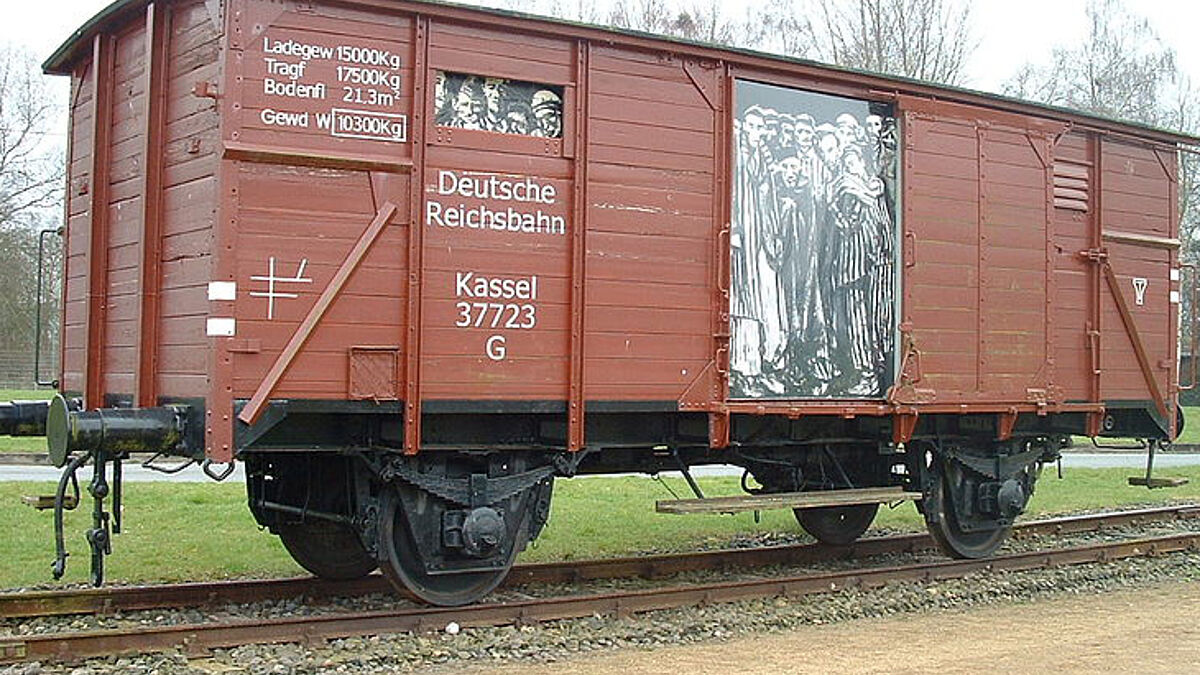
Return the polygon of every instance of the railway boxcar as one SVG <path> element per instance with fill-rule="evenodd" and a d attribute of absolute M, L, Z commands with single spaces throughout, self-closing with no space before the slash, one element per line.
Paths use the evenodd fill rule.
<path fill-rule="evenodd" d="M 235 460 L 246 464 L 250 508 L 305 568 L 325 577 L 355 577 L 377 568 L 433 604 L 469 603 L 491 590 L 546 521 L 554 477 L 723 463 L 745 468 L 748 505 L 768 494 L 822 541 L 849 542 L 866 530 L 880 503 L 913 498 L 945 551 L 961 557 L 994 552 L 1031 496 L 1039 464 L 1056 459 L 1061 435 L 1175 437 L 1180 294 L 1177 146 L 1192 137 L 996 97 L 759 54 L 494 11 L 399 0 L 119 0 L 86 24 L 46 62 L 46 71 L 71 77 L 60 389 L 46 420 L 52 458 L 70 471 L 95 463 L 94 577 L 109 543 L 107 469 L 136 449 L 199 461 L 216 478 Z M 668 512 L 732 508 L 700 499 L 659 505 Z"/>

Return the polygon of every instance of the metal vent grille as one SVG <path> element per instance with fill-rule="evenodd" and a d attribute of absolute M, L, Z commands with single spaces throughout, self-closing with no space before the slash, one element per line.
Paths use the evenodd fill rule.
<path fill-rule="evenodd" d="M 1054 207 L 1083 212 L 1087 212 L 1089 208 L 1089 167 L 1085 164 L 1064 160 L 1055 160 L 1053 169 Z"/>

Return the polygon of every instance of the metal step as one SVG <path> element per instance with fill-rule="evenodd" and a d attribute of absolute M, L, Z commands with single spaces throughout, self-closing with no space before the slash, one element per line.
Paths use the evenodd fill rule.
<path fill-rule="evenodd" d="M 923 495 L 919 492 L 906 492 L 901 486 L 808 492 L 796 492 L 722 497 L 699 499 L 663 500 L 656 501 L 656 511 L 661 513 L 682 514 L 705 513 L 733 513 L 788 508 L 811 508 L 882 503 L 907 500 L 919 500 Z"/>

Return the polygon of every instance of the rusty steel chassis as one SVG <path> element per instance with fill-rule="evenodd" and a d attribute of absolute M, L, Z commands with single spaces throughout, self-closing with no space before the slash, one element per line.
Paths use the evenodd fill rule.
<path fill-rule="evenodd" d="M 1200 550 L 1200 534 L 1184 533 L 1052 550 L 1012 554 L 979 560 L 953 560 L 743 581 L 691 584 L 655 589 L 547 598 L 450 608 L 424 607 L 288 618 L 52 634 L 0 639 L 0 663 L 55 660 L 68 661 L 94 656 L 181 648 L 192 654 L 249 643 L 312 642 L 364 634 L 438 630 L 452 621 L 464 627 L 514 624 L 606 614 L 622 617 L 639 612 L 774 596 L 792 597 L 908 580 L 927 581 L 960 577 L 982 571 L 1013 571 Z M 311 598 L 385 593 L 391 588 L 377 574 L 352 582 L 328 582 L 309 578 L 59 591 L 42 591 L 0 595 L 0 617 L 32 617 L 248 602 L 303 596 Z M 849 546 L 795 545 L 576 562 L 521 565 L 513 569 L 505 585 L 573 583 L 591 579 L 633 577 L 655 578 L 690 571 L 795 564 L 933 549 L 933 541 L 922 533 L 863 540 Z M 1013 528 L 1018 535 L 1060 535 L 1200 516 L 1199 504 L 1063 517 L 1024 523 Z"/>

